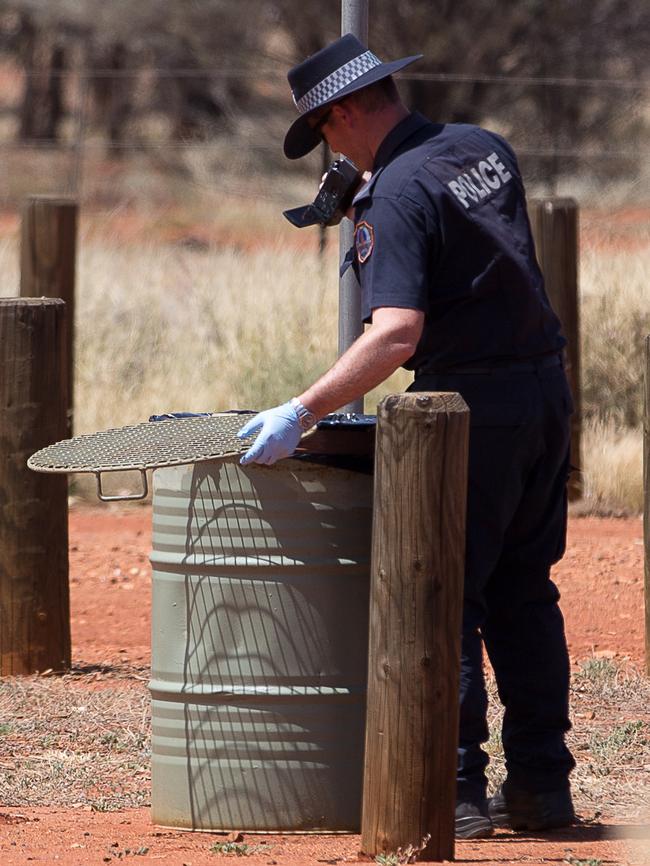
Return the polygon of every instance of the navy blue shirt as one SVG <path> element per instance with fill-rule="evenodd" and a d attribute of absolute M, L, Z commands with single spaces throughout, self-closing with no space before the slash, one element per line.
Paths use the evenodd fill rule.
<path fill-rule="evenodd" d="M 355 197 L 355 244 L 353 263 L 362 288 L 362 312 L 365 323 L 371 321 L 373 308 L 388 306 L 421 310 L 425 313 L 424 330 L 416 352 L 404 366 L 410 369 L 441 370 L 478 362 L 487 364 L 532 358 L 559 351 L 565 344 L 557 318 L 549 304 L 535 253 L 526 207 L 525 193 L 515 155 L 504 139 L 479 127 L 463 124 L 434 124 L 416 112 L 404 119 L 387 135 L 377 151 L 372 177 Z"/>

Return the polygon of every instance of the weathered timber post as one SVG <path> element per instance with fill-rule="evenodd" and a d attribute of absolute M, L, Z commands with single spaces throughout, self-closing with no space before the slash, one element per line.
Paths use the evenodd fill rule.
<path fill-rule="evenodd" d="M 645 596 L 645 655 L 646 671 L 650 676 L 650 337 L 645 337 L 645 409 L 643 419 L 643 516 L 644 566 L 645 580 L 644 584 Z"/>
<path fill-rule="evenodd" d="M 419 845 L 428 834 L 431 838 L 420 856 L 425 859 L 453 859 L 461 626 L 464 566 L 469 410 L 458 393 L 412 393 L 386 397 L 378 406 L 370 602 L 368 696 L 362 820 L 362 849 L 371 855 Z"/>
<path fill-rule="evenodd" d="M 29 196 L 23 206 L 21 236 L 21 266 L 20 297 L 37 297 L 60 298 L 66 302 L 67 340 L 67 366 L 66 370 L 69 404 L 67 408 L 68 416 L 68 426 L 64 439 L 72 436 L 73 418 L 74 325 L 75 317 L 75 272 L 78 205 L 74 199 L 54 196 Z"/>
<path fill-rule="evenodd" d="M 576 201 L 570 198 L 537 199 L 531 203 L 530 215 L 539 263 L 544 276 L 546 289 L 551 303 L 561 322 L 567 342 L 565 357 L 567 373 L 573 397 L 575 409 L 571 424 L 571 463 L 579 471 L 572 475 L 569 484 L 569 499 L 574 500 L 581 499 L 583 486 L 581 478 L 582 461 L 581 456 L 581 379 L 579 310 L 578 297 L 578 207 Z"/>
<path fill-rule="evenodd" d="M 0 299 L 0 675 L 30 674 L 36 671 L 67 668 L 70 663 L 70 638 L 68 568 L 67 482 L 65 476 L 36 473 L 26 467 L 27 458 L 37 450 L 67 436 L 66 350 L 65 303 L 58 299 L 12 299 Z"/>

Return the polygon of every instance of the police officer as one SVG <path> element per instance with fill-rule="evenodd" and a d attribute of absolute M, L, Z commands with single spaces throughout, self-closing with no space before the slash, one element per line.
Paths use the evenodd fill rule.
<path fill-rule="evenodd" d="M 241 462 L 272 463 L 293 453 L 303 431 L 322 417 L 370 390 L 401 366 L 414 371 L 413 391 L 459 391 L 471 409 L 465 588 L 463 620 L 456 823 L 456 835 L 464 839 L 489 835 L 495 826 L 537 830 L 569 825 L 574 819 L 568 776 L 575 764 L 563 738 L 570 727 L 568 715 L 569 664 L 558 592 L 549 575 L 551 565 L 563 555 L 566 529 L 566 482 L 569 469 L 569 418 L 573 407 L 560 357 L 565 341 L 547 298 L 533 246 L 523 185 L 514 152 L 502 137 L 472 125 L 434 123 L 403 106 L 391 75 L 422 55 L 384 63 L 354 37 L 346 35 L 292 69 L 287 77 L 300 115 L 287 132 L 283 149 L 291 160 L 305 155 L 323 139 L 371 175 L 354 198 L 355 246 L 345 261 L 355 268 L 361 284 L 363 319 L 370 326 L 318 381 L 285 404 L 260 413 L 239 432 L 242 436 L 261 431 Z M 502 732 L 507 778 L 488 802 L 485 769 L 489 760 L 481 746 L 488 738 L 481 646 L 487 649 L 505 711 Z"/>

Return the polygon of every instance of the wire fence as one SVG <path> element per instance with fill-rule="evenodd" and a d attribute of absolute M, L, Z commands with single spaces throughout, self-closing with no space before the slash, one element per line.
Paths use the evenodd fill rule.
<path fill-rule="evenodd" d="M 176 67 L 148 67 L 141 69 L 121 69 L 107 68 L 79 69 L 72 72 L 62 69 L 53 69 L 47 73 L 53 77 L 67 78 L 73 76 L 81 80 L 103 79 L 140 79 L 144 74 L 170 78 L 243 78 L 258 79 L 269 76 L 280 76 L 284 81 L 284 73 L 275 65 L 266 67 L 257 66 L 253 69 L 241 67 L 204 67 L 200 69 Z M 650 91 L 650 82 L 639 78 L 583 78 L 577 77 L 481 75 L 464 73 L 419 73 L 409 72 L 397 74 L 396 78 L 403 80 L 421 80 L 443 82 L 490 83 L 513 85 L 567 86 L 606 87 Z M 24 77 L 37 77 L 42 75 L 44 71 L 37 69 L 22 69 L 19 74 Z"/>
<path fill-rule="evenodd" d="M 157 205 L 222 193 L 288 206 L 320 176 L 324 156 L 317 153 L 296 165 L 282 157 L 282 138 L 295 113 L 287 92 L 285 72 L 278 64 L 249 69 L 241 67 L 48 70 L 43 84 L 43 70 L 4 70 L 0 101 L 0 208 L 14 209 L 26 194 L 63 193 L 76 196 L 84 204 L 110 208 L 135 201 Z M 539 194 L 572 194 L 587 205 L 650 204 L 650 80 L 509 76 L 454 73 L 410 73 L 397 76 L 406 97 L 425 94 L 428 105 L 441 105 L 440 120 L 459 119 L 481 89 L 481 123 L 507 136 L 518 154 L 526 182 Z M 30 132 L 28 92 L 39 79 L 42 86 L 30 95 L 33 111 L 44 111 L 44 94 L 57 103 L 57 118 L 50 118 L 50 131 Z M 592 120 L 583 106 L 593 103 Z"/>

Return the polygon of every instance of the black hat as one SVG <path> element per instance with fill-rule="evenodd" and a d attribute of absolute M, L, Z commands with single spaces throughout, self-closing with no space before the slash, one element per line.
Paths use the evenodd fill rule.
<path fill-rule="evenodd" d="M 296 106 L 301 115 L 290 127 L 285 137 L 284 152 L 289 159 L 296 159 L 309 153 L 321 140 L 319 133 L 312 130 L 307 121 L 308 117 L 319 108 L 337 101 L 352 93 L 391 75 L 424 55 L 420 54 L 385 63 L 370 51 L 352 34 L 347 34 L 319 51 L 291 69 L 288 74 L 288 79 Z"/>

